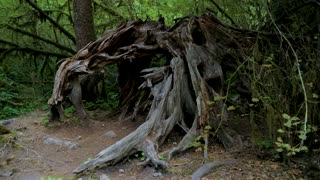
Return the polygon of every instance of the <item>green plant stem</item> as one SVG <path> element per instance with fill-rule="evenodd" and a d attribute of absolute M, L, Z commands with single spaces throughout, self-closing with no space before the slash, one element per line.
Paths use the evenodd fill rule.
<path fill-rule="evenodd" d="M 228 81 L 228 83 L 226 95 L 225 97 L 228 97 L 229 93 L 230 85 L 231 84 L 231 80 L 236 74 L 244 65 L 247 62 L 249 58 L 247 59 L 242 63 L 238 66 L 234 73 L 231 75 L 227 81 Z M 223 102 L 221 113 L 221 119 L 219 123 L 218 128 L 216 128 L 213 134 L 214 137 L 216 135 L 218 131 L 220 126 L 221 126 L 223 120 L 222 118 L 224 117 L 222 117 L 226 108 L 225 107 L 227 100 L 227 98 L 225 98 L 225 100 Z"/>
<path fill-rule="evenodd" d="M 305 110 L 304 123 L 303 127 L 304 135 L 308 134 L 307 133 L 307 129 L 308 115 L 308 100 L 306 91 L 304 83 L 301 72 L 300 67 L 299 59 L 295 51 L 290 42 L 282 32 L 277 25 L 274 20 L 268 8 L 268 13 L 270 17 L 272 22 L 276 29 L 279 33 L 284 39 L 288 44 L 290 48 L 291 52 L 292 51 L 296 61 L 298 73 L 299 79 L 301 83 L 304 96 Z M 300 146 L 303 146 L 304 140 L 305 139 L 301 139 L 301 143 Z"/>

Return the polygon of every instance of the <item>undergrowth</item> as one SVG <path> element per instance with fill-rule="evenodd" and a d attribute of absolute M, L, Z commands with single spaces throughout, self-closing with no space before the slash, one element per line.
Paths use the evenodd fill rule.
<path fill-rule="evenodd" d="M 302 47 L 297 50 L 290 50 L 291 45 L 289 40 L 287 44 L 273 44 L 269 41 L 258 39 L 256 43 L 251 50 L 252 53 L 240 64 L 234 72 L 227 73 L 227 79 L 226 84 L 228 88 L 226 102 L 228 106 L 242 115 L 246 114 L 249 120 L 255 145 L 260 148 L 268 149 L 274 153 L 274 158 L 279 158 L 287 160 L 294 156 L 302 153 L 311 152 L 319 147 L 319 118 L 319 91 L 320 83 L 318 78 L 319 72 L 317 64 L 315 54 L 304 54 L 303 50 L 312 47 Z M 300 56 L 297 56 L 296 51 L 300 51 Z"/>
<path fill-rule="evenodd" d="M 25 85 L 18 83 L 7 77 L 7 76 L 4 72 L 2 67 L 0 67 L 0 120 L 9 118 L 27 113 L 32 111 L 38 108 L 44 108 L 44 99 L 38 95 L 33 87 L 29 87 Z"/>

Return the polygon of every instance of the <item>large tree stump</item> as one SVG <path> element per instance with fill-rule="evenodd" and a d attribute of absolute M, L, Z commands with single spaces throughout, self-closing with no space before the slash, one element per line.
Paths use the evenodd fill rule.
<path fill-rule="evenodd" d="M 241 48 L 240 44 L 248 44 L 237 42 L 243 40 L 243 32 L 231 30 L 213 16 L 203 16 L 201 17 L 186 17 L 181 19 L 171 28 L 165 27 L 161 22 L 148 21 L 144 22 L 140 20 L 124 24 L 113 30 L 107 31 L 104 37 L 86 46 L 73 57 L 66 59 L 61 65 L 57 72 L 52 96 L 49 103 L 53 110 L 52 119 L 58 119 L 64 115 L 60 105 L 70 97 L 79 114 L 85 115 L 81 101 L 81 96 L 73 94 L 78 91 L 78 85 L 75 81 L 79 75 L 100 72 L 105 66 L 117 63 L 120 71 L 121 100 L 125 109 L 124 114 L 133 118 L 139 110 L 149 110 L 145 122 L 136 130 L 121 140 L 102 151 L 93 159 L 86 162 L 73 172 L 78 173 L 106 163 L 114 163 L 142 148 L 145 152 L 147 163 L 151 163 L 156 166 L 166 167 L 170 165 L 157 157 L 157 147 L 162 144 L 176 125 L 184 129 L 186 133 L 181 142 L 169 152 L 169 158 L 189 148 L 194 139 L 201 134 L 205 126 L 211 126 L 217 133 L 219 139 L 227 149 L 241 145 L 240 141 L 236 133 L 228 128 L 227 113 L 221 100 L 209 105 L 207 101 L 213 101 L 214 97 L 223 95 L 223 71 L 221 64 L 224 56 L 232 49 L 236 51 Z M 150 66 L 151 62 L 158 59 L 166 62 L 163 66 L 155 67 Z"/>

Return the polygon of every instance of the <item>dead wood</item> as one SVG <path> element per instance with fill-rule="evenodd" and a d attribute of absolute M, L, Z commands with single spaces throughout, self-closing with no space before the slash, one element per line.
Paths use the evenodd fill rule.
<path fill-rule="evenodd" d="M 198 169 L 192 174 L 192 180 L 200 180 L 201 178 L 202 177 L 208 174 L 213 171 L 222 166 L 233 164 L 237 162 L 236 160 L 232 159 L 226 159 L 228 160 L 223 160 L 211 162 L 206 164 L 202 166 Z"/>
<path fill-rule="evenodd" d="M 145 122 L 133 132 L 116 143 L 102 151 L 93 159 L 86 162 L 73 172 L 78 173 L 105 164 L 113 164 L 142 148 L 146 155 L 146 160 L 142 165 L 150 163 L 157 167 L 169 167 L 168 163 L 158 158 L 157 147 L 163 144 L 166 139 L 178 124 L 186 133 L 180 143 L 169 152 L 169 160 L 176 154 L 188 149 L 196 137 L 200 135 L 206 126 L 210 126 L 216 132 L 219 139 L 226 149 L 237 147 L 242 144 L 236 132 L 228 127 L 227 112 L 222 101 L 217 101 L 209 104 L 208 101 L 213 101 L 215 96 L 223 96 L 223 70 L 221 64 L 226 63 L 237 63 L 223 58 L 232 48 L 233 52 L 242 53 L 242 45 L 249 46 L 251 42 L 246 38 L 246 34 L 226 28 L 219 20 L 212 16 L 195 17 L 191 16 L 179 19 L 175 25 L 170 28 L 166 27 L 160 22 L 148 21 L 144 22 L 140 20 L 123 24 L 116 29 L 107 31 L 103 37 L 96 41 L 89 44 L 78 52 L 75 56 L 66 59 L 61 64 L 56 74 L 52 96 L 48 102 L 51 107 L 51 120 L 58 120 L 63 117 L 63 108 L 62 104 L 66 101 L 71 101 L 76 107 L 78 114 L 81 118 L 86 117 L 81 100 L 81 91 L 78 78 L 84 74 L 91 74 L 99 72 L 106 66 L 112 64 L 117 64 L 119 72 L 119 85 L 121 89 L 121 105 L 124 111 L 120 117 L 134 119 L 138 112 L 148 111 Z M 150 66 L 154 60 L 166 62 L 162 65 L 158 66 Z"/>

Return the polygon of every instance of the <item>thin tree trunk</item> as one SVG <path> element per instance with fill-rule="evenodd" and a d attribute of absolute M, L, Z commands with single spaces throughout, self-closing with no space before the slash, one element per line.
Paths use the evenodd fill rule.
<path fill-rule="evenodd" d="M 89 43 L 90 42 L 95 40 L 96 39 L 95 35 L 93 18 L 92 5 L 92 1 L 90 0 L 73 0 L 74 16 L 74 23 L 76 38 L 77 49 L 79 50 Z"/>

